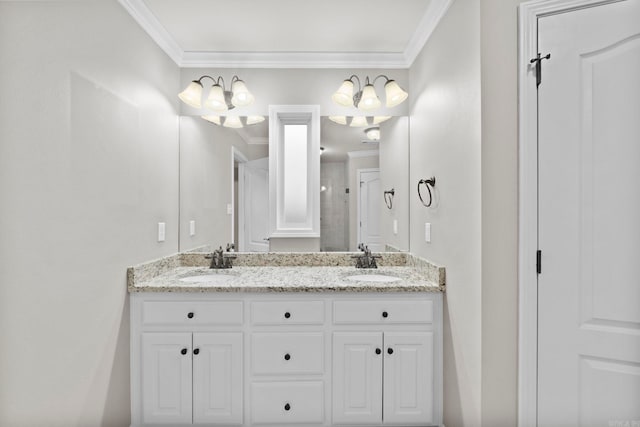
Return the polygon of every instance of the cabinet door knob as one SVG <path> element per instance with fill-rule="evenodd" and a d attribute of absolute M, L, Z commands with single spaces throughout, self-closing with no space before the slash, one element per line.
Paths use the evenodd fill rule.
<path fill-rule="evenodd" d="M 288 359 L 289 361 L 291 357 L 290 354 L 288 354 L 288 353 L 284 355 L 284 359 L 288 361 Z"/>
<path fill-rule="evenodd" d="M 380 348 L 376 348 L 375 351 L 375 352 L 377 355 L 381 354 L 381 350 Z"/>
<path fill-rule="evenodd" d="M 389 347 L 387 351 L 389 355 L 393 354 L 394 350 L 393 349 Z"/>
<path fill-rule="evenodd" d="M 288 403 L 286 403 L 284 407 L 285 411 L 289 411 L 291 408 L 290 404 Z"/>
<path fill-rule="evenodd" d="M 197 347 L 196 349 L 193 350 L 193 354 L 196 355 L 198 355 L 200 351 Z"/>
<path fill-rule="evenodd" d="M 291 316 L 290 312 L 285 312 L 284 315 L 284 317 L 288 319 L 288 318 L 292 317 Z"/>
<path fill-rule="evenodd" d="M 382 317 L 385 318 L 389 317 L 388 316 L 388 312 L 387 311 L 383 311 L 382 313 Z"/>
<path fill-rule="evenodd" d="M 187 354 L 187 350 L 188 349 L 184 348 L 180 351 L 182 355 L 186 355 Z"/>
<path fill-rule="evenodd" d="M 188 318 L 190 319 L 194 317 L 194 313 L 193 312 L 189 312 L 187 315 Z"/>

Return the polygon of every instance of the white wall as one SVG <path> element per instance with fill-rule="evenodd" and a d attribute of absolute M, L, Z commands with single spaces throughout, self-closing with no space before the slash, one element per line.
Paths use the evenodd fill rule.
<path fill-rule="evenodd" d="M 126 266 L 176 252 L 178 211 L 178 162 L 177 99 L 179 70 L 116 2 L 0 2 L 0 246 L 0 426 L 124 426 L 129 424 L 129 327 L 126 282 Z M 157 243 L 157 222 L 167 223 L 167 241 Z"/>
<path fill-rule="evenodd" d="M 518 287 L 517 280 L 518 167 L 517 42 L 517 7 L 521 0 L 483 0 L 481 4 L 482 100 L 482 415 L 483 427 L 509 427 L 517 425 L 517 291 Z"/>
<path fill-rule="evenodd" d="M 410 197 L 410 251 L 447 267 L 447 289 L 445 297 L 444 342 L 444 422 L 448 427 L 478 426 L 481 422 L 481 181 L 480 50 L 480 5 L 478 0 L 456 0 L 438 26 L 410 69 L 411 112 L 410 117 L 410 184 L 414 189 L 421 178 L 436 177 L 436 200 L 431 208 L 423 207 L 415 194 Z M 426 243 L 424 237 L 424 225 L 431 222 L 431 243 Z"/>
<path fill-rule="evenodd" d="M 381 233 L 384 243 L 392 245 L 401 250 L 409 250 L 409 201 L 414 195 L 412 188 L 409 184 L 409 168 L 404 166 L 409 162 L 409 117 L 398 117 L 381 124 L 381 140 L 379 147 L 380 176 L 382 192 L 394 188 L 395 192 L 392 202 L 392 209 L 388 209 L 385 204 L 381 204 L 382 212 L 380 218 Z M 398 222 L 398 234 L 393 233 L 393 220 Z"/>

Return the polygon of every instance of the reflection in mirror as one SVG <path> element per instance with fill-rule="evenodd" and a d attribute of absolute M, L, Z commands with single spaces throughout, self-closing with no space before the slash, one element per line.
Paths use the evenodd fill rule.
<path fill-rule="evenodd" d="M 180 251 L 199 250 L 204 251 L 233 242 L 239 251 L 269 251 L 268 208 L 268 121 L 238 130 L 220 127 L 196 117 L 180 117 Z M 409 250 L 409 179 L 408 160 L 409 152 L 408 117 L 394 117 L 379 125 L 379 141 L 369 139 L 364 131 L 374 126 L 370 124 L 360 127 L 338 124 L 322 116 L 321 131 L 320 197 L 320 250 L 325 251 L 355 251 L 361 240 L 378 236 L 382 250 Z M 391 209 L 384 204 L 383 192 L 392 188 L 395 193 Z M 378 181 L 371 181 L 372 174 L 365 174 L 366 184 L 361 184 L 364 172 L 377 170 L 379 174 Z M 367 193 L 369 189 L 377 194 Z"/>

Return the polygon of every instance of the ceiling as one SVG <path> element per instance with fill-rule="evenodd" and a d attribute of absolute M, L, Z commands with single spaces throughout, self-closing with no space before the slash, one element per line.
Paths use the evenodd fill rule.
<path fill-rule="evenodd" d="M 408 68 L 453 0 L 181 0 L 118 0 L 141 26 L 180 67 L 251 68 Z"/>

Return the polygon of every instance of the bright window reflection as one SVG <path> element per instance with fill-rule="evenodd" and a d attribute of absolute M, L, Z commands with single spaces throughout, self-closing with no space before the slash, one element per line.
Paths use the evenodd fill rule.
<path fill-rule="evenodd" d="M 308 132 L 307 125 L 284 125 L 284 175 L 283 179 L 284 187 L 284 194 L 283 198 L 284 208 L 284 215 L 286 223 L 302 223 L 306 222 L 307 206 L 307 138 Z"/>

